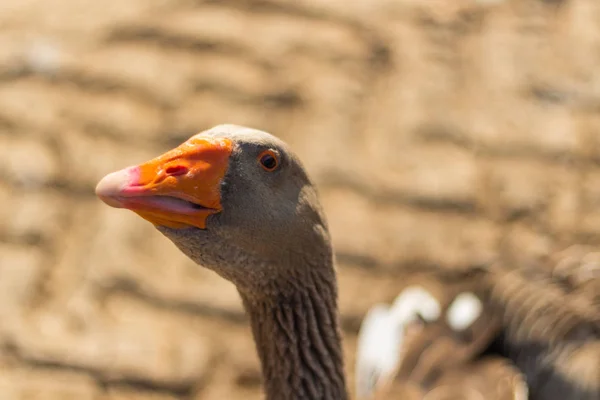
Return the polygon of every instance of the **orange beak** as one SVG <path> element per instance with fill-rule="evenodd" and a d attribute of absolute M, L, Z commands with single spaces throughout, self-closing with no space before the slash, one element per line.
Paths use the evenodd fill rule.
<path fill-rule="evenodd" d="M 105 176 L 96 187 L 96 195 L 107 204 L 113 207 L 130 209 L 153 224 L 173 228 L 195 227 L 205 229 L 208 216 L 222 211 L 221 196 L 221 183 L 227 171 L 229 160 L 233 147 L 232 141 L 228 139 L 196 135 L 178 147 L 154 159 L 140 165 L 123 169 Z"/>

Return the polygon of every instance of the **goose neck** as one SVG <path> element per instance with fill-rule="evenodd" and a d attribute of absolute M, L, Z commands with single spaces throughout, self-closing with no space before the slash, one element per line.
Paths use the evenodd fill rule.
<path fill-rule="evenodd" d="M 294 400 L 306 399 L 339 400 L 347 400 L 347 395 L 344 375 L 343 358 L 337 308 L 337 288 L 333 269 L 308 268 L 307 276 L 292 276 L 285 282 L 280 282 L 270 296 L 257 297 L 241 293 L 244 304 L 250 317 L 252 329 L 262 367 L 267 400 L 285 399 Z"/>

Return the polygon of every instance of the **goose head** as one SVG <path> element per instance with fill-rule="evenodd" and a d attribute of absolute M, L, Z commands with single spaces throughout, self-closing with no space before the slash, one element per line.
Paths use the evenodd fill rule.
<path fill-rule="evenodd" d="M 292 260 L 304 258 L 331 259 L 331 248 L 325 219 L 317 198 L 316 190 L 299 160 L 284 142 L 265 132 L 235 125 L 221 125 L 195 135 L 179 146 L 150 161 L 109 174 L 100 181 L 96 188 L 97 195 L 108 205 L 131 210 L 150 222 L 184 253 L 199 264 L 215 271 L 235 284 L 240 291 L 264 292 L 270 284 L 281 283 L 296 265 Z M 313 265 L 327 265 L 317 262 Z"/>

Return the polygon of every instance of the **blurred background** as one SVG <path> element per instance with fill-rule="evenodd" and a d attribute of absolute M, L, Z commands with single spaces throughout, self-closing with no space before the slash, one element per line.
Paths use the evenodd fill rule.
<path fill-rule="evenodd" d="M 391 301 L 418 271 L 436 269 L 466 271 L 496 257 L 535 257 L 562 243 L 600 243 L 600 8 L 598 0 L 309 0 L 295 1 L 273 0 L 1 0 L 0 5 L 0 399 L 154 400 L 261 399 L 259 366 L 242 306 L 232 285 L 184 258 L 174 246 L 133 213 L 111 209 L 94 198 L 93 187 L 104 174 L 155 156 L 202 130 L 223 122 L 248 125 L 274 133 L 292 144 L 318 183 L 331 227 L 339 263 L 340 297 L 348 375 L 351 383 L 356 336 L 363 313 L 377 301 Z"/>

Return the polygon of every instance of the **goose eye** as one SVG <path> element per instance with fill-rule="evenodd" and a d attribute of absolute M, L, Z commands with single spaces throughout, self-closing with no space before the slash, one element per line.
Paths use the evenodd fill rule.
<path fill-rule="evenodd" d="M 276 154 L 271 150 L 267 150 L 260 154 L 258 158 L 261 165 L 263 169 L 270 172 L 275 170 L 279 165 L 279 161 Z"/>

